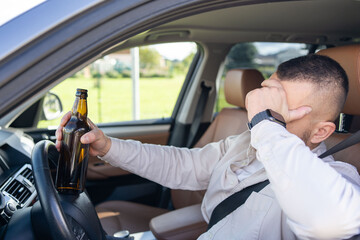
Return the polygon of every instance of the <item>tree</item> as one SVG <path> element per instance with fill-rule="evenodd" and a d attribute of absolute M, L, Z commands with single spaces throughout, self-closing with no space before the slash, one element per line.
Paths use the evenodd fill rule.
<path fill-rule="evenodd" d="M 140 67 L 143 69 L 151 69 L 156 66 L 158 66 L 161 58 L 161 56 L 155 49 L 148 47 L 142 47 L 139 49 Z"/>
<path fill-rule="evenodd" d="M 179 74 L 183 74 L 187 72 L 190 65 L 194 57 L 195 53 L 193 52 L 192 52 L 181 61 L 177 60 L 173 60 L 171 63 L 171 71 L 178 75 Z"/>
<path fill-rule="evenodd" d="M 191 52 L 188 56 L 183 59 L 184 65 L 188 67 L 191 63 L 195 55 L 195 52 Z"/>
<path fill-rule="evenodd" d="M 254 59 L 257 53 L 257 50 L 255 46 L 251 43 L 239 43 L 232 47 L 227 57 L 227 62 L 226 67 L 228 70 L 236 68 L 252 68 L 256 67 L 256 64 L 254 63 Z"/>

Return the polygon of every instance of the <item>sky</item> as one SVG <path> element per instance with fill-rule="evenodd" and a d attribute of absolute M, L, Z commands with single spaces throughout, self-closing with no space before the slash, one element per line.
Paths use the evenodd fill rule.
<path fill-rule="evenodd" d="M 159 53 L 167 59 L 172 60 L 182 60 L 192 52 L 196 52 L 196 43 L 185 42 L 183 43 L 172 43 L 153 45 L 152 47 L 156 49 Z M 272 43 L 262 42 L 258 42 L 254 44 L 261 55 L 267 55 L 272 54 L 278 52 L 287 48 L 303 48 L 304 46 L 303 44 L 285 43 Z"/>
<path fill-rule="evenodd" d="M 276 43 L 262 42 L 258 42 L 254 44 L 261 55 L 267 55 L 272 54 L 278 52 L 287 48 L 295 48 L 299 49 L 304 47 L 304 45 L 303 44 L 289 43 Z"/>
<path fill-rule="evenodd" d="M 46 0 L 0 0 L 0 26 L 20 14 L 45 1 Z"/>
<path fill-rule="evenodd" d="M 154 48 L 165 58 L 171 60 L 182 60 L 186 57 L 192 52 L 196 52 L 196 45 L 195 43 L 187 42 L 184 42 L 180 43 L 169 43 L 153 45 L 153 49 Z"/>

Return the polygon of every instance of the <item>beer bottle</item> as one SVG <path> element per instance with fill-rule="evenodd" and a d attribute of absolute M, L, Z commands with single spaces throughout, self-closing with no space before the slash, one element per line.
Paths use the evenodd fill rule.
<path fill-rule="evenodd" d="M 80 138 L 91 129 L 87 121 L 87 90 L 83 89 L 77 89 L 75 101 L 72 109 L 71 118 L 63 128 L 61 146 L 58 164 L 56 180 L 56 187 L 59 193 L 72 194 L 79 194 L 84 190 L 88 163 L 89 151 L 89 144 L 81 144 Z"/>

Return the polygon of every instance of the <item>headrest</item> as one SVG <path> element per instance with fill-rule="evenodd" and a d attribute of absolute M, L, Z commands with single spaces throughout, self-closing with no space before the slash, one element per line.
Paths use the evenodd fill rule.
<path fill-rule="evenodd" d="M 345 46 L 331 48 L 322 50 L 317 53 L 323 55 L 327 56 L 333 59 L 339 63 L 344 69 L 348 77 L 349 81 L 349 92 L 342 112 L 347 114 L 354 115 L 360 115 L 360 45 L 351 45 Z"/>
<path fill-rule="evenodd" d="M 265 79 L 262 75 L 258 70 L 254 69 L 234 69 L 229 71 L 228 70 L 225 80 L 225 89 L 224 89 L 226 101 L 230 104 L 244 108 L 245 108 L 245 98 L 248 92 L 261 87 L 261 82 Z"/>

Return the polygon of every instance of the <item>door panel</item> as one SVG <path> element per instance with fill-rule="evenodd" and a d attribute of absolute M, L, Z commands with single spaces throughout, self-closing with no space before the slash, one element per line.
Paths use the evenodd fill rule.
<path fill-rule="evenodd" d="M 108 163 L 105 162 L 101 160 L 96 157 L 90 157 L 89 160 L 88 170 L 87 175 L 87 179 L 92 180 L 102 180 L 107 179 L 113 177 L 127 175 L 132 174 L 118 167 L 114 167 Z"/>
<path fill-rule="evenodd" d="M 166 145 L 169 137 L 170 122 L 165 125 L 149 125 L 135 126 L 113 127 L 109 127 L 101 128 L 105 134 L 111 137 L 125 139 L 130 139 L 139 141 L 143 143 L 155 144 Z M 107 179 L 113 177 L 126 175 L 130 174 L 130 173 L 120 168 L 111 166 L 111 165 L 101 160 L 96 157 L 90 157 L 88 169 L 87 178 L 91 180 L 102 180 Z"/>
<path fill-rule="evenodd" d="M 166 145 L 169 135 L 169 131 L 171 122 L 170 118 L 166 120 L 161 120 L 162 124 L 160 125 L 156 123 L 149 123 L 145 125 L 129 125 L 121 126 L 121 125 L 110 127 L 105 127 L 99 126 L 102 131 L 108 136 L 116 138 L 127 139 L 131 139 L 141 141 L 142 143 L 146 143 Z"/>

